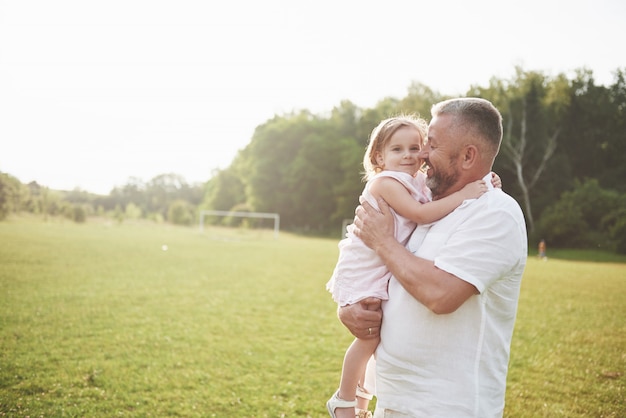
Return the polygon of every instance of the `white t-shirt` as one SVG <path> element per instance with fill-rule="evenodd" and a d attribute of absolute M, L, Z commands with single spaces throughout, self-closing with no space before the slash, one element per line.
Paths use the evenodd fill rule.
<path fill-rule="evenodd" d="M 418 226 L 406 247 L 417 256 L 434 261 L 436 266 L 475 286 L 481 294 L 470 297 L 461 307 L 451 314 L 437 315 L 413 298 L 393 276 L 389 284 L 389 300 L 383 303 L 383 319 L 380 342 L 377 352 L 377 406 L 405 413 L 417 417 L 469 417 L 486 418 L 502 416 L 511 339 L 514 325 L 521 280 L 527 257 L 527 241 L 524 217 L 516 201 L 499 189 L 492 189 L 490 175 L 484 178 L 490 190 L 478 199 L 467 200 L 452 213 L 435 223 Z"/>

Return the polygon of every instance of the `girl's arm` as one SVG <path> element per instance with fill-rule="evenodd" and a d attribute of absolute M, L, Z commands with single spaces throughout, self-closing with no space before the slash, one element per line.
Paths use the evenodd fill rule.
<path fill-rule="evenodd" d="M 487 190 L 487 186 L 483 180 L 478 180 L 468 184 L 461 190 L 441 199 L 423 204 L 415 200 L 408 191 L 401 183 L 394 179 L 389 177 L 380 177 L 372 182 L 370 190 L 374 197 L 384 199 L 398 214 L 419 224 L 431 223 L 440 219 L 448 214 L 458 207 L 464 200 L 468 199 L 477 198 Z"/>

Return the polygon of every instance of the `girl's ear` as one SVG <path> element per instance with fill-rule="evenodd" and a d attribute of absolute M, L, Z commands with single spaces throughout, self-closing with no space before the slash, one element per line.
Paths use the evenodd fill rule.
<path fill-rule="evenodd" d="M 382 153 L 378 151 L 376 151 L 375 155 L 375 159 L 379 167 L 384 167 L 384 159 Z"/>

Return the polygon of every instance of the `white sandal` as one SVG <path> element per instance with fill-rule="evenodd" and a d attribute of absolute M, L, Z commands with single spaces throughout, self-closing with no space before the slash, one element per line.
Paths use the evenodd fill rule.
<path fill-rule="evenodd" d="M 335 409 L 340 408 L 354 408 L 355 412 L 355 417 L 364 418 L 371 418 L 372 416 L 371 412 L 367 410 L 363 410 L 356 408 L 357 401 L 347 401 L 343 399 L 339 398 L 338 394 L 339 390 L 337 390 L 331 398 L 326 402 L 327 409 L 329 413 L 332 418 L 336 418 Z M 362 394 L 370 395 L 364 392 Z M 361 397 L 368 397 L 359 395 Z"/>
<path fill-rule="evenodd" d="M 372 394 L 368 392 L 363 388 L 359 385 L 357 388 L 356 392 L 356 396 L 360 398 L 366 399 L 370 402 L 373 398 L 373 394 Z M 368 410 L 367 409 L 363 410 L 358 408 L 355 409 L 356 413 L 356 418 L 372 418 L 372 413 Z"/>
<path fill-rule="evenodd" d="M 339 390 L 338 389 L 328 401 L 327 400 L 326 406 L 329 413 L 332 418 L 336 418 L 335 409 L 340 408 L 356 408 L 356 403 L 357 405 L 356 399 L 352 401 L 349 401 L 339 398 L 338 394 Z"/>
<path fill-rule="evenodd" d="M 356 396 L 358 397 L 369 400 L 370 402 L 373 398 L 373 395 L 367 391 L 359 385 L 358 387 L 357 385 Z"/>

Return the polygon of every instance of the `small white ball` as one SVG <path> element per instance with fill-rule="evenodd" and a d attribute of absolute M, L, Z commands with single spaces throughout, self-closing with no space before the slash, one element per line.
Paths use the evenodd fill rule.
<path fill-rule="evenodd" d="M 164 244 L 163 246 L 162 244 L 162 249 L 163 251 L 167 251 L 168 250 L 168 246 Z"/>

